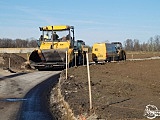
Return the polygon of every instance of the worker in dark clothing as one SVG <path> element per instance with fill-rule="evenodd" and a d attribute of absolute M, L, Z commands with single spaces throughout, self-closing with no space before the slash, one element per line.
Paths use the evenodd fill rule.
<path fill-rule="evenodd" d="M 70 36 L 69 33 L 66 37 L 67 40 L 70 40 Z"/>
<path fill-rule="evenodd" d="M 53 40 L 58 40 L 59 36 L 55 33 L 57 32 L 54 32 L 52 38 L 53 36 Z"/>
<path fill-rule="evenodd" d="M 43 41 L 43 35 L 41 35 L 39 39 L 41 41 Z"/>

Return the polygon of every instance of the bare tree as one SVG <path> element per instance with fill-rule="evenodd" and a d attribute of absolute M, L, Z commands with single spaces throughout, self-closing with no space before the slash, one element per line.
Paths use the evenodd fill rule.
<path fill-rule="evenodd" d="M 153 45 L 154 41 L 153 37 L 150 37 L 149 41 L 148 42 L 148 51 L 154 51 L 154 43 Z"/>
<path fill-rule="evenodd" d="M 140 48 L 142 48 L 139 50 L 144 51 L 148 51 L 148 43 L 142 42 L 144 43 L 142 43 Z"/>
<path fill-rule="evenodd" d="M 35 40 L 26 40 L 18 39 L 14 40 L 10 39 L 0 39 L 0 48 L 26 48 L 33 47 L 37 47 L 37 41 Z"/>
<path fill-rule="evenodd" d="M 128 39 L 124 42 L 125 48 L 126 50 L 131 51 L 133 50 L 133 43 L 132 39 Z"/>
<path fill-rule="evenodd" d="M 28 47 L 37 47 L 37 41 L 36 40 L 32 40 L 28 42 Z"/>
<path fill-rule="evenodd" d="M 153 38 L 155 38 L 154 41 L 154 45 L 155 51 L 160 51 L 160 36 L 158 35 L 157 35 Z"/>
<path fill-rule="evenodd" d="M 133 44 L 133 50 L 136 51 L 140 51 L 140 45 L 139 40 L 135 39 L 134 39 Z"/>

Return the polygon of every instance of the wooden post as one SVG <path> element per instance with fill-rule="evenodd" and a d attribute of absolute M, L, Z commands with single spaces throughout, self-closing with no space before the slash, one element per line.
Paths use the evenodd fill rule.
<path fill-rule="evenodd" d="M 29 63 L 29 53 L 27 51 L 27 60 Z"/>
<path fill-rule="evenodd" d="M 83 67 L 84 65 L 84 52 L 82 56 L 83 56 Z"/>
<path fill-rule="evenodd" d="M 9 66 L 8 66 L 10 70 L 10 64 L 11 66 L 10 60 L 10 56 L 9 59 Z"/>
<path fill-rule="evenodd" d="M 90 107 L 90 111 L 92 108 L 92 103 L 91 90 L 90 77 L 89 63 L 88 56 L 88 52 L 86 53 L 87 63 L 87 70 L 88 76 L 88 80 L 89 94 L 89 99 Z"/>
<path fill-rule="evenodd" d="M 76 63 L 77 62 L 76 59 L 76 51 L 75 54 L 75 66 L 77 66 Z"/>
<path fill-rule="evenodd" d="M 112 52 L 113 58 L 113 63 L 115 61 L 114 58 L 114 56 Z"/>
<path fill-rule="evenodd" d="M 67 75 L 68 73 L 67 72 L 68 68 L 67 64 L 68 66 L 68 59 L 67 50 L 66 53 L 66 78 L 67 80 Z"/>
<path fill-rule="evenodd" d="M 69 55 L 67 51 L 67 57 L 68 55 L 67 60 L 67 66 L 69 69 L 70 65 L 70 53 Z"/>

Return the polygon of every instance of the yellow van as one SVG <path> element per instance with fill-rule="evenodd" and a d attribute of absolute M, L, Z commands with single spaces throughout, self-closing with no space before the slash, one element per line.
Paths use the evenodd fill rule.
<path fill-rule="evenodd" d="M 92 60 L 97 63 L 99 62 L 103 62 L 118 61 L 119 59 L 119 57 L 117 53 L 117 49 L 116 49 L 114 44 L 106 43 L 95 43 L 92 48 Z"/>

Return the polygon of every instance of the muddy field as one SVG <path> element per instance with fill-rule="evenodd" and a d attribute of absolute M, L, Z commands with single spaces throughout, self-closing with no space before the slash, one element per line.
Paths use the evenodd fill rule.
<path fill-rule="evenodd" d="M 73 110 L 75 115 L 78 116 L 78 115 L 87 118 L 87 115 L 95 114 L 97 119 L 112 119 L 110 120 L 119 119 L 148 119 L 144 115 L 145 107 L 149 104 L 157 106 L 160 110 L 160 81 L 159 83 L 160 77 L 160 60 L 149 60 L 145 61 L 131 61 L 112 63 L 107 63 L 104 65 L 91 65 L 90 68 L 91 82 L 92 94 L 92 98 L 93 108 L 91 112 L 89 112 L 89 97 L 88 92 L 87 69 L 83 66 L 69 69 L 68 80 L 64 80 L 62 86 L 62 92 L 65 97 L 65 99 Z"/>

